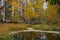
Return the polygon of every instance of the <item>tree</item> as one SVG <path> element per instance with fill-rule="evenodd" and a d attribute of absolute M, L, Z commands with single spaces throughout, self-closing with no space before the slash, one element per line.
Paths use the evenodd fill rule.
<path fill-rule="evenodd" d="M 57 4 L 60 5 L 60 0 L 45 0 L 50 2 L 50 4 L 55 5 Z"/>
<path fill-rule="evenodd" d="M 5 0 L 5 20 L 10 20 L 11 22 L 11 14 L 12 10 L 11 9 L 12 5 L 11 4 L 12 0 L 8 1 L 10 0 Z"/>
<path fill-rule="evenodd" d="M 57 22 L 60 22 L 59 18 L 60 20 L 60 0 L 47 0 L 45 1 L 50 1 L 48 2 L 52 5 L 56 5 L 57 7 L 57 12 L 58 10 L 57 14 L 58 12 Z"/>
<path fill-rule="evenodd" d="M 49 5 L 47 9 L 45 11 L 44 15 L 46 22 L 53 23 L 57 21 L 57 9 L 56 5 Z"/>
<path fill-rule="evenodd" d="M 26 8 L 24 12 L 24 16 L 25 20 L 31 21 L 32 19 L 36 20 L 36 21 L 40 19 L 41 16 L 40 16 L 42 12 L 42 8 L 43 0 L 33 0 L 35 1 L 31 0 L 30 1 L 26 3 Z M 32 20 L 32 22 L 33 22 L 33 21 Z"/>
<path fill-rule="evenodd" d="M 20 20 L 20 16 L 22 12 L 21 13 L 22 9 L 22 5 L 20 4 L 22 4 L 22 0 L 12 0 L 8 1 L 10 0 L 5 0 L 5 6 L 6 12 L 5 10 L 6 15 L 5 13 L 6 17 L 6 20 L 10 20 L 12 23 L 13 20 L 18 21 L 16 20 Z M 16 16 L 17 19 L 13 18 Z M 18 14 L 19 17 L 17 17 Z M 15 16 L 15 14 L 16 14 L 16 15 Z"/>

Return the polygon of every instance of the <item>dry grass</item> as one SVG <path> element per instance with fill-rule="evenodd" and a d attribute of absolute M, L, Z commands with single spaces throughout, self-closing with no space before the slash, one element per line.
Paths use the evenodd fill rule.
<path fill-rule="evenodd" d="M 9 23 L 5 23 L 1 24 L 0 22 L 0 33 L 4 33 L 12 31 L 22 30 L 26 30 L 28 28 L 28 24 L 19 24 Z"/>

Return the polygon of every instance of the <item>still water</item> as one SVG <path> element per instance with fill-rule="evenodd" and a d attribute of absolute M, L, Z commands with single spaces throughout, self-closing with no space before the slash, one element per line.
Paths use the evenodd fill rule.
<path fill-rule="evenodd" d="M 12 40 L 60 40 L 60 34 L 48 33 L 35 32 L 19 32 L 19 33 L 12 35 Z"/>

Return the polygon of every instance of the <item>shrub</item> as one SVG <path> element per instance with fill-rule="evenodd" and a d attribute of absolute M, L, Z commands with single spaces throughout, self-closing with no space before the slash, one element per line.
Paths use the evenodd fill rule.
<path fill-rule="evenodd" d="M 53 30 L 50 26 L 46 25 L 36 25 L 32 26 L 33 29 L 40 30 L 44 30 L 48 31 L 49 30 Z"/>
<path fill-rule="evenodd" d="M 60 31 L 60 27 L 59 27 L 55 25 L 50 25 L 54 32 L 55 31 Z"/>

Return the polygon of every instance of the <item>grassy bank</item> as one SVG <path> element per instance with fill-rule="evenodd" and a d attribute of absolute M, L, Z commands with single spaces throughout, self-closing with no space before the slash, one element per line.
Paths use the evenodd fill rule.
<path fill-rule="evenodd" d="M 40 24 L 38 25 L 33 25 L 32 28 L 36 30 L 40 30 L 51 31 L 60 31 L 60 26 L 54 25 L 50 25 L 44 24 Z"/>
<path fill-rule="evenodd" d="M 21 24 L 17 23 L 19 24 L 9 23 L 2 23 L 4 24 L 0 23 L 0 40 L 11 40 L 11 35 L 8 34 L 12 31 L 24 30 L 28 30 L 27 29 L 29 25 L 30 24 Z"/>
<path fill-rule="evenodd" d="M 0 40 L 11 40 L 11 35 L 9 35 L 9 32 L 14 31 L 23 30 L 27 30 L 29 28 L 27 27 L 32 27 L 33 29 L 38 30 L 51 31 L 60 31 L 60 26 L 54 25 L 41 24 L 37 24 L 33 25 L 34 24 L 30 25 L 32 24 L 22 24 L 16 23 L 18 24 L 10 23 L 5 23 L 1 24 L 0 22 Z M 1 35 L 1 33 L 2 33 L 2 34 Z"/>

